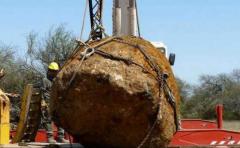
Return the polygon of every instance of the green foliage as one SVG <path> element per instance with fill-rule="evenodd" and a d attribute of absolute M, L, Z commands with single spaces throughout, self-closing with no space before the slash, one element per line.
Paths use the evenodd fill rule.
<path fill-rule="evenodd" d="M 43 68 L 41 72 L 45 72 L 47 68 L 48 64 L 54 61 L 60 64 L 61 65 L 63 65 L 66 60 L 70 55 L 73 51 L 75 46 L 76 46 L 75 38 L 72 33 L 66 30 L 64 26 L 61 25 L 56 28 L 51 28 L 48 33 L 43 39 L 39 38 L 37 34 L 33 32 L 30 33 L 27 38 L 27 44 L 28 46 L 27 55 L 32 64 L 32 67 L 34 64 L 35 69 Z"/>
<path fill-rule="evenodd" d="M 70 55 L 74 49 L 75 45 L 75 38 L 72 33 L 66 30 L 64 26 L 61 25 L 55 28 L 51 28 L 48 33 L 44 38 L 40 38 L 36 33 L 31 32 L 27 37 L 27 52 L 25 58 L 18 58 L 14 56 L 14 51 L 13 47 L 7 46 L 3 46 L 5 45 L 0 46 L 0 68 L 5 68 L 6 75 L 0 82 L 0 87 L 7 92 L 11 92 L 20 93 L 23 91 L 24 86 L 28 83 L 34 83 L 44 77 L 49 63 L 53 61 L 58 62 L 61 66 Z"/>
<path fill-rule="evenodd" d="M 180 79 L 181 78 L 176 78 L 180 93 L 180 100 L 181 98 L 180 109 L 181 115 L 183 115 L 187 114 L 186 111 L 187 113 L 186 106 L 185 108 L 187 102 L 189 101 L 192 89 L 192 86 L 185 81 Z"/>
<path fill-rule="evenodd" d="M 184 99 L 186 100 L 182 103 L 181 110 L 182 116 L 185 118 L 196 118 L 211 119 L 216 118 L 215 111 L 215 106 L 218 104 L 223 104 L 224 106 L 224 119 L 240 119 L 240 93 L 239 95 L 240 89 L 240 74 L 240 70 L 234 70 L 233 73 L 229 74 L 220 74 L 215 76 L 207 75 L 203 75 L 200 77 L 200 81 L 199 85 L 193 86 L 192 87 L 192 93 L 188 98 L 188 100 Z M 181 84 L 178 86 L 182 86 Z"/>
<path fill-rule="evenodd" d="M 0 50 L 0 68 L 3 69 L 6 74 L 4 78 L 1 79 L 0 83 L 0 87 L 4 89 L 4 90 L 13 91 L 17 91 L 19 86 L 19 79 L 17 74 L 18 70 L 18 66 L 19 66 L 15 60 L 14 56 L 14 52 L 11 46 L 1 45 Z"/>
<path fill-rule="evenodd" d="M 66 30 L 62 25 L 55 28 L 51 28 L 48 33 L 45 37 L 41 38 L 35 33 L 31 32 L 27 37 L 27 52 L 25 57 L 17 58 L 15 55 L 14 48 L 9 46 L 0 45 L 0 69 L 4 68 L 6 74 L 0 81 L 0 88 L 7 92 L 23 94 L 22 93 L 25 85 L 31 83 L 33 84 L 41 82 L 42 77 L 44 77 L 49 63 L 53 61 L 58 62 L 61 66 L 71 54 L 74 49 L 75 45 L 75 38 L 72 33 Z M 12 107 L 11 108 L 11 116 L 12 120 L 16 120 L 18 113 L 19 115 L 20 99 L 18 98 L 10 98 Z"/>

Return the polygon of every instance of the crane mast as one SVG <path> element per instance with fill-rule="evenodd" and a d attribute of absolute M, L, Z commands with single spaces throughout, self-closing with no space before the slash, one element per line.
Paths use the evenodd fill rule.
<path fill-rule="evenodd" d="M 114 0 L 113 3 L 113 34 L 114 36 L 125 35 L 131 35 L 136 36 L 138 31 L 137 26 L 137 17 L 136 4 L 136 0 Z"/>
<path fill-rule="evenodd" d="M 136 4 L 136 0 L 113 0 L 113 34 L 114 36 L 127 35 L 131 35 L 136 36 L 138 31 L 137 26 L 137 17 Z M 103 12 L 103 0 L 88 0 L 89 4 L 89 11 L 90 17 L 91 29 L 90 38 L 93 40 L 98 40 L 103 38 L 103 34 L 104 32 L 102 20 Z"/>
<path fill-rule="evenodd" d="M 93 40 L 97 40 L 102 39 L 104 30 L 103 27 L 102 20 L 103 4 L 103 0 L 91 0 L 87 1 L 89 2 L 89 11 L 90 15 L 91 31 L 90 36 L 92 37 L 89 37 Z"/>

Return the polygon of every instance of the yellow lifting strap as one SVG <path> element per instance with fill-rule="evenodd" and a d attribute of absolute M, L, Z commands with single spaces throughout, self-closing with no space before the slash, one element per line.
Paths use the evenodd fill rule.
<path fill-rule="evenodd" d="M 3 144 L 9 144 L 10 132 L 10 120 L 9 116 L 10 112 L 10 102 L 8 97 L 0 90 L 0 115 L 1 113 L 0 122 L 0 142 L 1 146 Z"/>

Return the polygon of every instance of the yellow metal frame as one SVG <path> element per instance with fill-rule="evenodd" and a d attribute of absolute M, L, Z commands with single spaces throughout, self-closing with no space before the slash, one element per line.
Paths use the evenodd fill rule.
<path fill-rule="evenodd" d="M 0 144 L 9 144 L 10 132 L 10 121 L 9 117 L 10 111 L 10 102 L 8 97 L 0 90 L 0 116 L 1 114 L 0 121 Z"/>
<path fill-rule="evenodd" d="M 29 109 L 31 99 L 33 91 L 33 86 L 32 84 L 28 84 L 24 89 L 23 98 L 22 96 L 21 102 L 21 106 L 20 119 L 18 123 L 16 134 L 13 139 L 13 143 L 21 142 L 22 136 L 23 138 L 25 127 L 26 129 L 27 120 Z"/>

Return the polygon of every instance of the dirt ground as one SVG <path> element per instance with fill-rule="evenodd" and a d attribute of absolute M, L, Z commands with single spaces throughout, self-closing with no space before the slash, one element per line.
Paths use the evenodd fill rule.
<path fill-rule="evenodd" d="M 240 132 L 240 120 L 234 120 L 232 121 L 224 121 L 224 128 L 230 130 L 232 130 Z"/>

